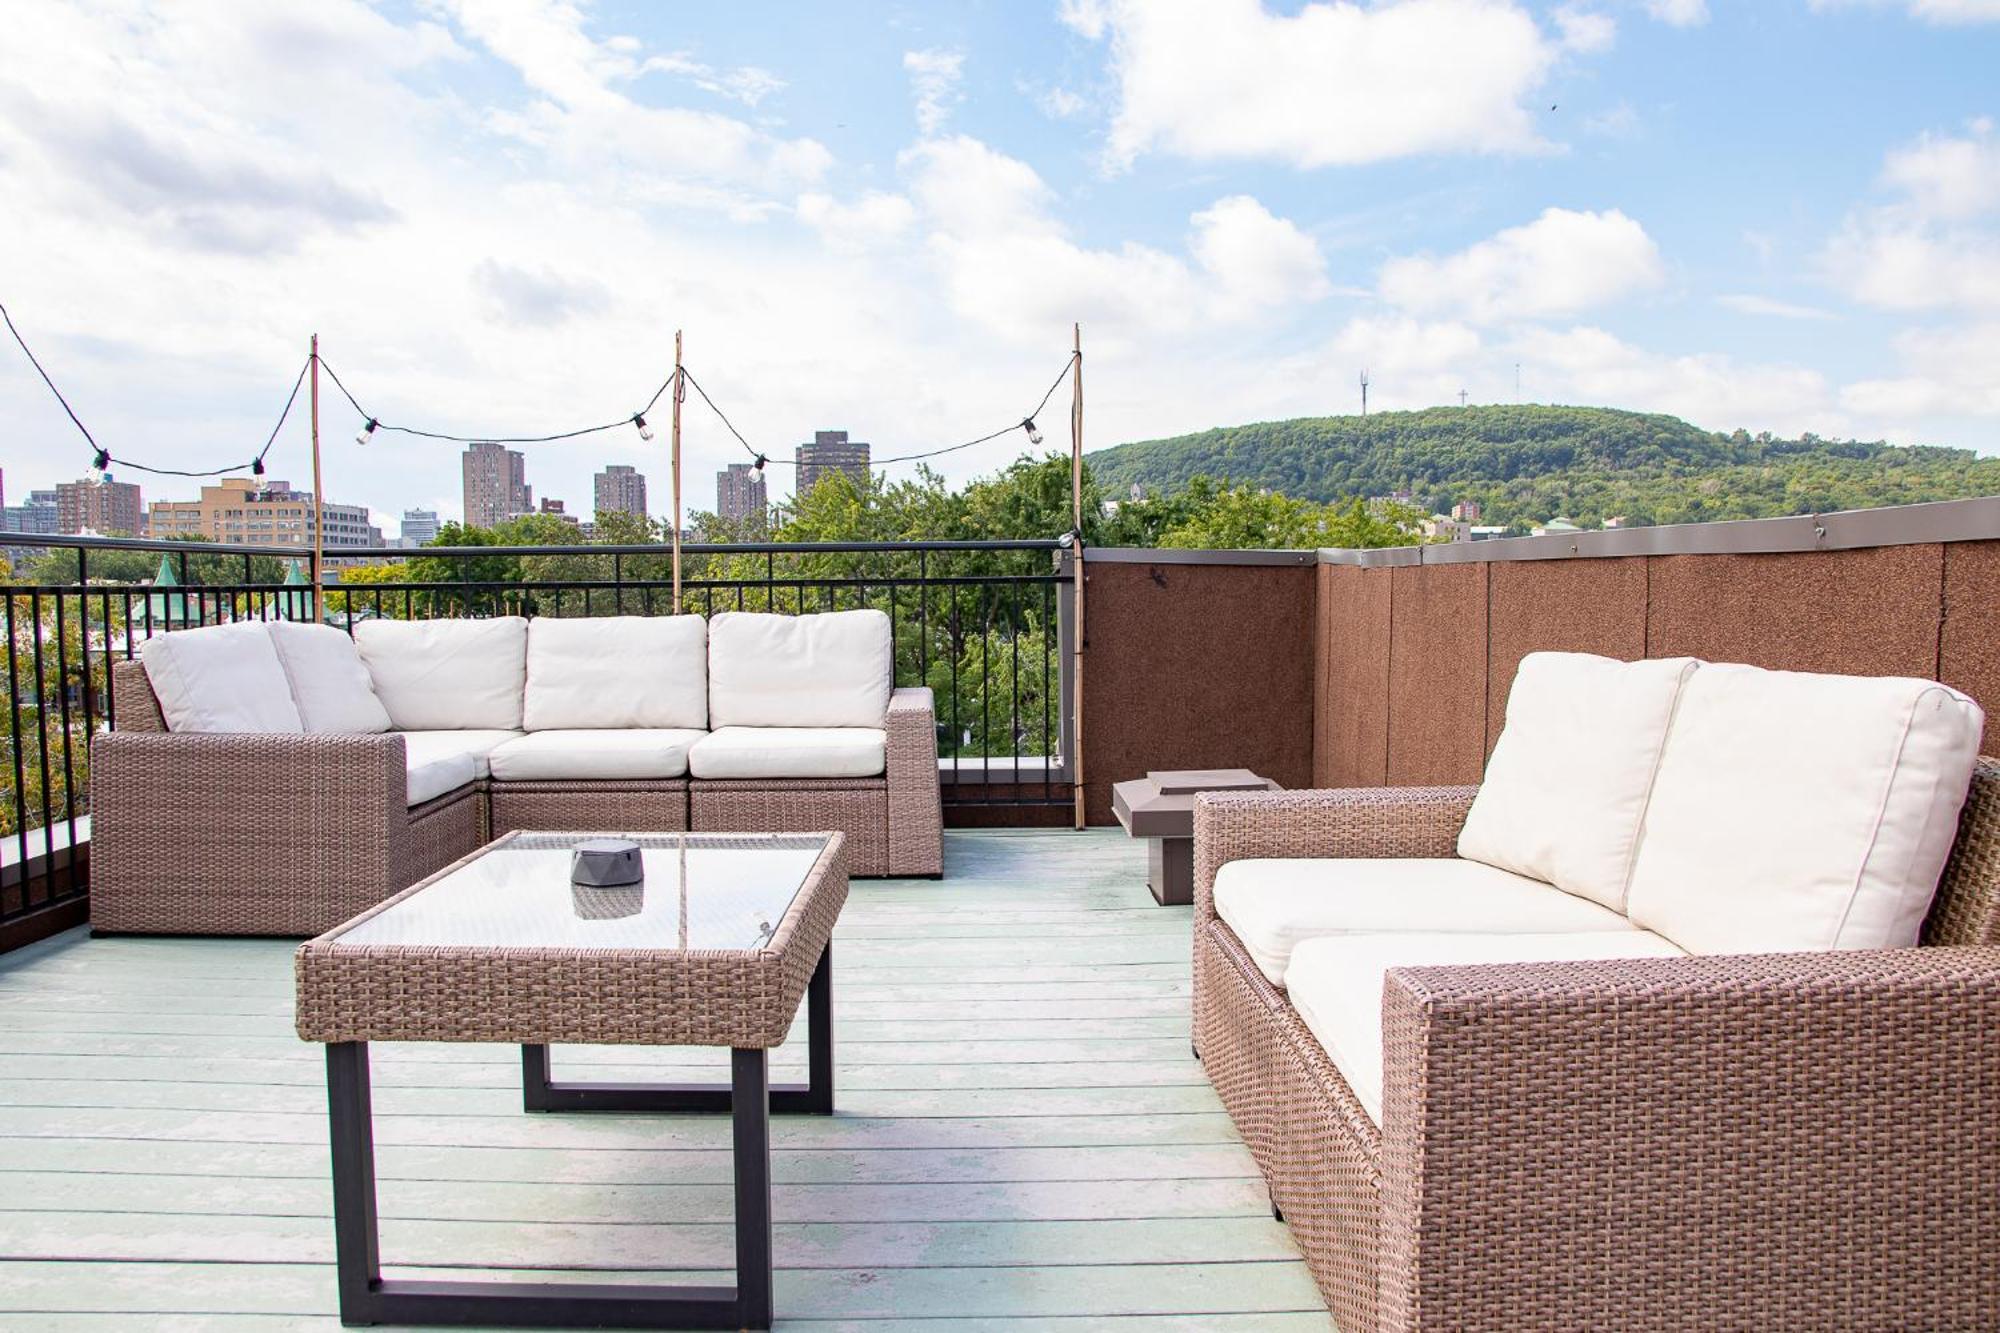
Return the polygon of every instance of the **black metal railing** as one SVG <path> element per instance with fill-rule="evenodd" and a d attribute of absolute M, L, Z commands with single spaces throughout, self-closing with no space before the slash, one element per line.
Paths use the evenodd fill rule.
<path fill-rule="evenodd" d="M 238 620 L 311 619 L 310 555 L 298 549 L 0 532 L 13 566 L 5 596 L 6 750 L 0 769 L 0 950 L 82 919 L 87 892 L 89 736 L 115 722 L 118 704 L 108 667 L 156 634 Z M 936 696 L 940 766 L 947 806 L 1056 807 L 1067 804 L 1069 602 L 1054 541 L 685 544 L 678 610 L 708 614 L 732 609 L 794 613 L 874 607 L 891 618 L 897 685 L 929 684 Z M 676 610 L 670 555 L 662 545 L 342 549 L 330 555 L 323 619 L 345 629 L 366 618 L 412 619 L 519 614 L 532 616 L 659 615 Z"/>

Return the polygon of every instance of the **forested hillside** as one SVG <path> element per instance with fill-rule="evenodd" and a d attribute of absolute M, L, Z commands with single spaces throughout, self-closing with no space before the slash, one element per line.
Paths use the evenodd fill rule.
<path fill-rule="evenodd" d="M 1523 526 L 1561 515 L 1588 526 L 1620 514 L 1633 523 L 1667 523 L 1792 514 L 2000 493 L 2000 459 L 1954 449 L 1710 432 L 1673 417 L 1597 408 L 1509 404 L 1289 420 L 1215 429 L 1174 438 L 1131 443 L 1088 455 L 1093 475 L 1111 496 L 1125 495 L 1133 483 L 1171 494 L 1199 475 L 1323 502 L 1410 491 L 1413 503 L 1432 513 L 1469 499 L 1482 505 L 1482 522 Z"/>

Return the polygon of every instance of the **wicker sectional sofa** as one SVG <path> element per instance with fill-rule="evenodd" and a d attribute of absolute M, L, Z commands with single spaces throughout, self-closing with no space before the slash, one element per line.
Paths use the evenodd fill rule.
<path fill-rule="evenodd" d="M 1483 786 L 1206 795 L 1196 807 L 1193 1037 L 1199 1057 L 1252 1152 L 1343 1333 L 1420 1329 L 1988 1328 L 2000 1303 L 2000 761 L 1976 755 L 1982 718 L 1968 699 L 1933 683 L 1793 675 L 1698 662 L 1633 664 L 1547 653 L 1526 658 Z"/>
<path fill-rule="evenodd" d="M 731 613 L 701 616 L 362 622 L 351 637 L 331 627 L 259 621 L 173 632 L 143 643 L 140 660 L 113 665 L 114 728 L 92 740 L 92 923 L 100 931 L 304 936 L 320 933 L 510 830 L 842 831 L 854 875 L 936 877 L 942 874 L 942 822 L 931 691 L 892 687 L 890 625 L 879 611 L 796 616 Z"/>

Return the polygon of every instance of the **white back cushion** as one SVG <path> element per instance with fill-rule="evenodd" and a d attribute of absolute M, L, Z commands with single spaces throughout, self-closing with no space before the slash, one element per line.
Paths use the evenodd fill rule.
<path fill-rule="evenodd" d="M 354 640 L 376 691 L 397 730 L 519 729 L 522 722 L 527 630 L 527 621 L 517 616 L 482 620 L 368 621 L 355 625 Z"/>
<path fill-rule="evenodd" d="M 706 624 L 701 616 L 683 614 L 657 617 L 620 616 L 573 619 L 535 618 L 528 626 L 524 725 L 528 731 L 601 728 L 704 729 L 707 725 L 707 677 Z"/>
<path fill-rule="evenodd" d="M 1656 779 L 1632 881 L 1628 910 L 1634 922 L 1697 954 L 1914 946 L 1956 832 L 1981 736 L 1983 713 L 1968 697 L 1933 681 L 1773 672 L 1747 666 L 1704 664 L 1684 689 Z"/>
<path fill-rule="evenodd" d="M 1510 693 L 1504 727 L 1458 841 L 1459 855 L 1549 883 L 1623 913 L 1641 826 L 1677 699 L 1698 664 L 1692 657 L 1624 662 L 1586 654 L 1541 652 L 1524 657 Z"/>
<path fill-rule="evenodd" d="M 248 621 L 158 635 L 140 644 L 139 655 L 170 732 L 299 733 L 303 724 L 265 623 Z"/>
<path fill-rule="evenodd" d="M 892 686 L 892 644 L 888 616 L 875 609 L 796 616 L 732 612 L 716 613 L 709 625 L 709 711 L 712 726 L 883 727 Z"/>
<path fill-rule="evenodd" d="M 333 626 L 275 621 L 268 626 L 273 646 L 288 681 L 305 732 L 347 735 L 389 731 L 391 718 L 375 694 L 369 675 L 350 636 Z"/>

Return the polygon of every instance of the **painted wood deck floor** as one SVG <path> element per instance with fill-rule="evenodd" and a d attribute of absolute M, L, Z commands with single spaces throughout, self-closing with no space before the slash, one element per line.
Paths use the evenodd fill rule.
<path fill-rule="evenodd" d="M 1189 909 L 1156 908 L 1144 888 L 1144 847 L 1115 832 L 953 832 L 943 883 L 858 881 L 836 934 L 835 1002 L 840 1112 L 830 1119 L 773 1118 L 778 1327 L 811 1330 L 1328 1329 L 1327 1314 L 1283 1226 L 1271 1219 L 1262 1180 L 1188 1050 Z M 0 959 L 0 1329 L 336 1328 L 322 1056 L 291 1031 L 290 944 L 271 941 L 92 939 L 78 931 Z M 382 1045 L 373 1050 L 383 1256 L 391 1275 L 726 1281 L 732 1260 L 728 1126 L 724 1118 L 524 1115 L 515 1047 Z M 557 1047 L 560 1078 L 726 1077 L 726 1053 Z M 773 1060 L 773 1077 L 803 1077 L 803 1026 Z"/>

